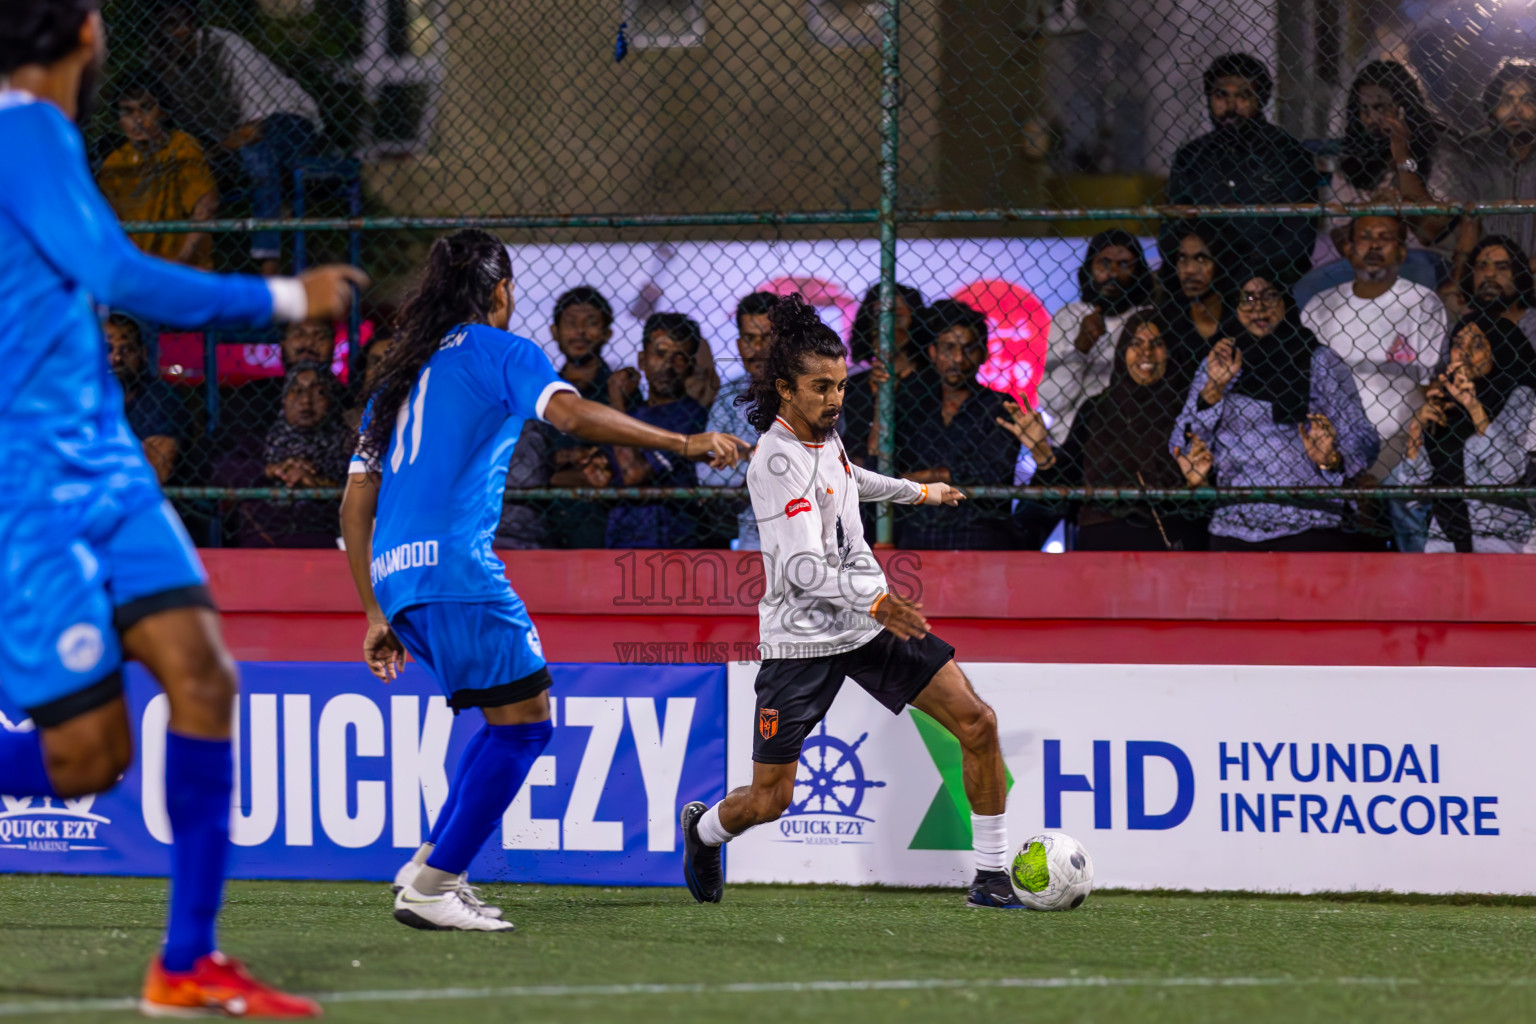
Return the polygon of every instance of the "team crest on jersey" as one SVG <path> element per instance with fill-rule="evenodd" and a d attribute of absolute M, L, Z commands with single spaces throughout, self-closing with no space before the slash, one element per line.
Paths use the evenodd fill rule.
<path fill-rule="evenodd" d="M 760 708 L 759 713 L 759 731 L 764 740 L 772 739 L 777 733 L 779 726 L 779 712 L 774 709 Z"/>
<path fill-rule="evenodd" d="M 791 518 L 801 512 L 811 511 L 812 505 L 809 499 L 804 497 L 799 497 L 793 499 L 786 504 L 785 509 L 786 518 Z"/>
<path fill-rule="evenodd" d="M 88 672 L 96 668 L 105 653 L 105 646 L 101 630 L 92 623 L 77 623 L 64 631 L 60 636 L 56 646 L 57 653 L 63 666 L 71 672 L 80 673 Z"/>

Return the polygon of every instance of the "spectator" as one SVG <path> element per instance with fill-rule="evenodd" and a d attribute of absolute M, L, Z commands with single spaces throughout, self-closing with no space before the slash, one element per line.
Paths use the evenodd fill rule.
<path fill-rule="evenodd" d="M 744 374 L 725 383 L 708 413 L 706 430 L 723 432 L 755 442 L 760 433 L 747 421 L 747 396 L 752 381 L 765 371 L 770 339 L 770 312 L 778 304 L 778 296 L 767 292 L 753 292 L 739 301 L 735 314 L 738 330 L 737 347 Z M 718 502 L 704 504 L 702 511 L 707 514 L 719 508 L 730 508 L 734 513 L 734 523 L 723 525 L 716 531 L 735 538 L 737 549 L 758 550 L 760 546 L 755 517 L 749 502 L 731 506 Z M 697 468 L 699 483 L 704 486 L 723 487 L 745 487 L 746 463 L 728 469 L 716 469 L 703 462 Z M 717 521 L 719 515 L 709 515 L 710 521 Z"/>
<path fill-rule="evenodd" d="M 1170 203 L 1181 205 L 1236 205 L 1316 202 L 1319 177 L 1313 156 L 1290 134 L 1266 120 L 1263 111 L 1271 96 L 1272 78 L 1261 62 L 1252 55 L 1237 53 L 1217 57 L 1204 73 L 1204 87 L 1214 131 L 1183 144 L 1174 155 L 1167 192 Z M 1232 218 L 1215 221 L 1223 252 L 1237 264 L 1257 268 L 1277 287 L 1288 287 L 1308 270 L 1316 231 L 1310 217 L 1286 218 Z M 1166 226 L 1159 246 L 1165 262 L 1172 259 L 1174 248 Z"/>
<path fill-rule="evenodd" d="M 165 484 L 174 474 L 182 450 L 190 436 L 190 418 L 184 404 L 168 384 L 149 371 L 142 324 L 129 314 L 113 313 L 104 326 L 110 368 L 122 388 L 126 416 L 161 484 Z"/>
<path fill-rule="evenodd" d="M 1325 191 L 1324 201 L 1347 205 L 1443 201 L 1449 194 L 1448 132 L 1429 109 L 1417 82 L 1405 66 L 1393 60 L 1376 60 L 1364 66 L 1354 80 L 1346 107 L 1346 125 L 1339 165 Z M 1297 306 L 1305 310 L 1312 295 L 1350 281 L 1354 277 L 1347 250 L 1352 217 L 1330 217 L 1327 230 L 1320 233 L 1312 258 L 1316 265 L 1293 290 Z M 1444 245 L 1446 256 L 1451 252 L 1447 217 L 1411 217 L 1407 255 L 1400 275 L 1413 282 L 1435 290 L 1447 274 L 1437 246 Z"/>
<path fill-rule="evenodd" d="M 330 368 L 334 365 L 336 342 L 336 327 L 328 320 L 307 320 L 286 325 L 280 343 L 280 356 L 285 376 L 252 380 L 238 386 L 221 389 L 220 448 L 227 450 L 249 434 L 264 434 L 288 387 L 286 376 L 300 363 L 311 362 Z"/>
<path fill-rule="evenodd" d="M 1478 313 L 1459 321 L 1454 333 L 1447 366 L 1437 375 L 1409 428 L 1407 457 L 1397 467 L 1390 482 L 1402 486 L 1472 487 L 1520 484 L 1527 466 L 1526 439 L 1536 412 L 1536 369 L 1530 344 L 1519 328 L 1505 319 Z M 1428 502 L 1410 502 L 1402 512 L 1394 508 L 1394 523 L 1399 526 L 1399 547 L 1409 551 L 1520 553 L 1533 534 L 1533 521 L 1529 503 L 1444 499 Z"/>
<path fill-rule="evenodd" d="M 253 214 L 259 218 L 280 218 L 284 185 L 298 162 L 315 151 L 321 121 L 317 102 L 258 49 L 235 32 L 203 25 L 199 0 L 172 0 L 161 8 L 158 34 L 151 49 L 155 69 L 163 80 L 181 122 L 205 142 L 235 154 L 252 183 Z M 281 253 L 277 231 L 258 231 L 252 235 L 251 254 L 266 275 L 276 274 Z"/>
<path fill-rule="evenodd" d="M 1076 412 L 1088 395 L 1101 392 L 1109 383 L 1113 361 L 1114 339 L 1130 315 L 1151 302 L 1155 283 L 1138 239 L 1124 230 L 1110 229 L 1090 238 L 1084 260 L 1078 271 L 1079 299 L 1058 309 L 1049 326 L 1045 374 L 1038 395 L 1051 420 L 1051 437 L 1064 444 Z"/>
<path fill-rule="evenodd" d="M 549 485 L 552 471 L 551 432 L 542 428 L 547 426 L 534 419 L 525 421 L 519 438 L 513 449 L 505 482 L 507 491 Z M 545 515 L 540 505 L 518 502 L 504 502 L 493 545 L 497 549 L 528 550 L 546 547 Z"/>
<path fill-rule="evenodd" d="M 1005 396 L 978 383 L 977 374 L 988 355 L 988 325 L 985 315 L 955 300 L 940 300 L 917 312 L 913 327 L 914 339 L 925 351 L 942 386 L 931 396 L 904 391 L 897 435 L 897 469 L 904 478 L 927 484 L 939 482 L 957 485 L 1011 485 L 1020 444 L 997 424 L 1004 414 Z M 920 549 L 977 550 L 1017 548 L 1019 541 L 1005 500 L 972 499 L 952 509 L 897 507 L 896 540 L 899 547 Z"/>
<path fill-rule="evenodd" d="M 1536 285 L 1526 252 L 1511 238 L 1492 234 L 1479 241 L 1465 261 L 1455 304 L 1463 312 L 1479 313 L 1500 318 L 1519 325 L 1525 336 L 1536 344 Z"/>
<path fill-rule="evenodd" d="M 1129 317 L 1118 336 L 1111 382 L 1106 390 L 1087 399 L 1079 411 L 1065 445 L 1052 450 L 1040 415 L 1007 402 L 1008 419 L 998 421 L 1032 451 L 1038 468 L 1032 483 L 1043 486 L 1102 487 L 1174 489 L 1186 486 L 1184 474 L 1165 444 L 1184 405 L 1185 389 L 1171 380 L 1167 325 L 1157 313 L 1139 312 Z M 1169 502 L 1085 504 L 1077 512 L 1076 550 L 1102 551 L 1204 550 L 1209 544 L 1206 519 L 1187 506 Z"/>
<path fill-rule="evenodd" d="M 1481 202 L 1536 199 L 1536 100 L 1536 65 L 1524 59 L 1510 59 L 1502 63 L 1484 90 L 1482 105 L 1487 121 L 1486 129 L 1465 139 L 1449 161 L 1450 197 L 1458 202 Z M 1476 241 L 1487 233 L 1509 237 L 1526 253 L 1536 252 L 1536 224 L 1528 214 L 1512 213 L 1461 218 L 1456 239 L 1453 276 L 1459 280 Z"/>
<path fill-rule="evenodd" d="M 1353 375 L 1343 361 L 1302 326 L 1276 282 L 1262 273 L 1243 274 L 1236 302 L 1237 316 L 1231 335 L 1220 339 L 1197 374 L 1168 443 L 1191 486 L 1204 486 L 1214 477 L 1227 487 L 1339 487 L 1363 474 L 1376 460 L 1380 443 L 1359 398 Z M 1370 539 L 1342 528 L 1347 509 L 1341 502 L 1310 502 L 1300 505 L 1246 503 L 1223 506 L 1212 516 L 1210 549 L 1220 551 L 1342 551 L 1371 549 Z"/>
<path fill-rule="evenodd" d="M 1174 245 L 1173 258 L 1171 279 L 1160 320 L 1165 325 L 1162 340 L 1167 350 L 1168 367 L 1164 379 L 1179 389 L 1181 402 L 1184 389 L 1208 353 L 1227 312 L 1223 305 L 1223 295 L 1230 291 L 1215 229 L 1208 221 L 1178 222 L 1171 230 L 1171 240 Z M 1113 373 L 1120 373 L 1120 361 L 1118 357 L 1113 364 Z"/>
<path fill-rule="evenodd" d="M 1355 218 L 1345 247 L 1355 274 L 1354 281 L 1320 292 L 1301 313 L 1302 325 L 1350 366 L 1368 415 L 1386 447 L 1387 466 L 1395 464 L 1407 439 L 1403 436 L 1416 405 L 1417 387 L 1426 383 L 1445 341 L 1447 322 L 1444 306 L 1433 289 L 1397 276 L 1406 252 L 1407 225 L 1400 218 L 1368 216 Z"/>
<path fill-rule="evenodd" d="M 371 341 L 364 351 L 363 375 L 352 406 L 345 412 L 345 421 L 351 431 L 359 431 L 364 410 L 377 381 L 382 366 L 393 345 L 394 338 L 393 327 L 381 324 L 375 328 Z"/>
<path fill-rule="evenodd" d="M 694 361 L 703 342 L 698 324 L 681 313 L 656 313 L 644 323 L 641 360 L 648 390 L 647 400 L 630 411 L 633 416 L 655 426 L 685 434 L 704 431 L 708 412 L 687 392 L 687 382 L 694 370 Z M 696 523 L 689 509 L 693 503 L 670 502 L 661 504 L 623 505 L 613 508 L 608 517 L 607 546 L 611 548 L 685 548 L 697 545 Z M 613 450 L 614 482 L 620 486 L 693 487 L 698 483 L 693 462 L 658 450 L 618 447 Z M 638 390 L 640 371 L 628 367 L 615 371 L 609 381 L 610 405 L 622 411 Z"/>
<path fill-rule="evenodd" d="M 117 119 L 127 142 L 106 157 L 97 176 L 99 187 L 121 221 L 211 221 L 218 208 L 218 192 L 214 177 L 200 144 L 185 132 L 169 129 L 159 99 L 161 87 L 148 73 L 139 72 L 130 74 L 116 90 Z M 129 237 L 143 251 L 165 259 L 203 269 L 212 269 L 212 237 L 206 232 L 183 233 L 137 233 Z"/>
<path fill-rule="evenodd" d="M 223 485 L 241 487 L 321 488 L 342 485 L 355 439 L 340 416 L 338 385 L 327 363 L 301 360 L 292 366 L 284 380 L 280 412 L 263 439 L 246 438 L 237 450 L 223 457 L 215 474 Z M 334 547 L 337 535 L 338 501 L 305 500 L 290 502 L 247 502 L 240 504 L 237 532 L 240 546 L 314 548 Z"/>
<path fill-rule="evenodd" d="M 593 287 L 583 284 L 558 295 L 552 311 L 551 334 L 563 358 L 559 374 L 576 388 L 583 399 L 608 402 L 612 370 L 602 353 L 611 338 L 614 315 L 610 302 Z M 554 430 L 546 424 L 540 424 L 551 470 L 548 482 L 553 487 L 608 487 L 612 480 L 613 470 L 610 452 Z M 604 548 L 610 507 L 601 503 L 561 499 L 544 505 L 545 544 L 561 548 Z M 633 412 L 639 395 L 628 401 L 623 411 Z"/>
<path fill-rule="evenodd" d="M 867 290 L 856 312 L 850 336 L 850 364 L 861 369 L 850 375 L 845 386 L 843 409 L 838 422 L 838 430 L 845 439 L 845 447 L 851 460 L 862 467 L 873 469 L 879 448 L 878 425 L 875 421 L 875 397 L 879 384 L 889 378 L 889 368 L 877 364 L 878 347 L 880 290 L 878 285 Z M 917 289 L 897 283 L 896 290 L 894 329 L 894 366 L 897 396 L 909 383 L 921 394 L 931 394 L 937 387 L 923 353 L 912 343 L 911 328 L 914 311 L 923 307 L 923 296 Z"/>

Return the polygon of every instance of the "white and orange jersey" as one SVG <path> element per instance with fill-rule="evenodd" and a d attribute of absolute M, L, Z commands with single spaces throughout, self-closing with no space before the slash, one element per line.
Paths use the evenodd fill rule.
<path fill-rule="evenodd" d="M 876 603 L 887 592 L 887 581 L 864 536 L 858 502 L 891 500 L 915 504 L 925 499 L 927 486 L 874 473 L 851 464 L 835 432 L 822 444 L 803 443 L 783 419 L 778 419 L 760 438 L 748 468 L 747 483 L 759 529 L 766 581 L 765 593 L 759 605 L 762 658 L 821 657 L 857 648 L 872 639 L 882 628 L 872 616 Z"/>

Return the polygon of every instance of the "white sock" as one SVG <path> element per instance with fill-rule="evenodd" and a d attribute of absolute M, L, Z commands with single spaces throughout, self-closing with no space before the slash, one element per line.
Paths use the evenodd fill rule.
<path fill-rule="evenodd" d="M 722 804 L 718 803 L 713 806 L 699 819 L 696 827 L 699 837 L 708 846 L 720 846 L 734 838 L 736 834 L 727 831 L 721 823 L 719 810 Z"/>
<path fill-rule="evenodd" d="M 410 862 L 419 866 L 423 866 L 435 847 L 430 841 L 422 844 L 419 848 L 412 856 Z"/>
<path fill-rule="evenodd" d="M 977 871 L 1007 871 L 1008 845 L 1005 818 L 1005 814 L 983 815 L 972 813 L 973 847 Z"/>

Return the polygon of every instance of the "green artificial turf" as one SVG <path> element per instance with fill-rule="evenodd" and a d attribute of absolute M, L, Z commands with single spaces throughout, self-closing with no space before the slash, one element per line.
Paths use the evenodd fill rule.
<path fill-rule="evenodd" d="M 327 1018 L 336 1021 L 729 1021 L 979 1020 L 1084 1021 L 1491 1021 L 1536 1019 L 1536 911 L 1525 901 L 1413 898 L 1268 898 L 1239 894 L 1097 893 L 1078 911 L 1059 914 L 967 910 L 958 891 L 771 886 L 732 886 L 720 906 L 694 906 L 684 890 L 492 886 L 487 891 L 519 926 L 514 934 L 421 933 L 393 922 L 387 887 L 378 884 L 238 882 L 230 886 L 221 944 L 271 981 L 305 993 L 364 993 L 362 1000 L 328 1002 Z M 165 884 L 158 880 L 13 876 L 0 881 L 0 1020 L 130 1020 L 129 1010 L 47 1008 L 41 1002 L 132 997 L 159 936 Z M 553 990 L 408 1001 L 383 992 L 559 986 Z M 786 985 L 825 981 L 929 984 L 980 981 L 989 986 L 789 990 Z M 708 991 L 579 990 L 635 984 L 708 987 Z M 735 983 L 760 990 L 720 990 Z"/>

